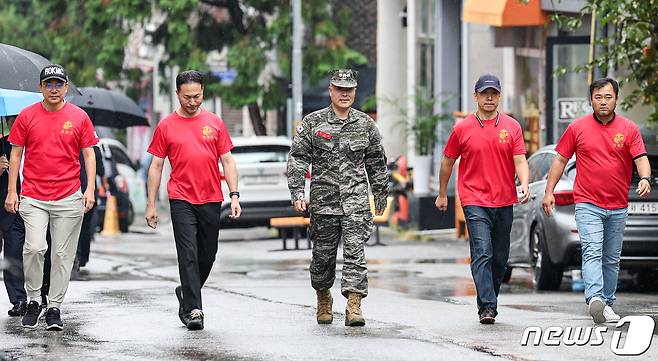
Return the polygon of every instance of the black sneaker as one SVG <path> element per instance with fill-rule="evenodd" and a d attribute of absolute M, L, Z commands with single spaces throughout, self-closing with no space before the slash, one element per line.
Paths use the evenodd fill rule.
<path fill-rule="evenodd" d="M 46 330 L 55 331 L 63 331 L 63 324 L 61 320 L 59 308 L 52 307 L 47 309 L 45 316 L 47 327 L 46 325 Z"/>
<path fill-rule="evenodd" d="M 27 305 L 26 312 L 22 319 L 22 323 L 23 327 L 28 328 L 35 329 L 38 325 L 38 319 L 41 313 L 41 307 L 37 301 L 30 301 Z"/>
<path fill-rule="evenodd" d="M 185 317 L 185 313 L 183 307 L 183 302 L 182 287 L 178 285 L 175 289 L 175 293 L 179 303 L 179 307 L 178 314 L 180 320 L 183 324 L 187 326 L 187 323 Z"/>
<path fill-rule="evenodd" d="M 201 330 L 205 327 L 204 326 L 203 322 L 204 316 L 202 311 L 198 309 L 194 309 L 189 313 L 187 325 L 188 330 Z"/>
<path fill-rule="evenodd" d="M 480 323 L 485 324 L 493 324 L 495 321 L 495 317 L 497 316 L 497 312 L 494 308 L 490 307 L 485 307 L 480 311 L 479 315 L 479 319 Z"/>
<path fill-rule="evenodd" d="M 8 311 L 8 315 L 12 317 L 23 316 L 26 314 L 27 306 L 27 302 L 23 301 L 17 302 L 19 303 L 14 304 L 13 308 Z"/>

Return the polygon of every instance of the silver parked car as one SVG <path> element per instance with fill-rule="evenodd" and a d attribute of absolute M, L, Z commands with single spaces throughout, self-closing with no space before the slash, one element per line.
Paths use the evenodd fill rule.
<path fill-rule="evenodd" d="M 301 216 L 292 208 L 286 170 L 288 155 L 291 145 L 291 140 L 285 137 L 263 136 L 256 136 L 252 137 L 239 137 L 231 138 L 234 146 L 231 152 L 235 160 L 239 176 L 238 180 L 242 213 L 241 217 L 235 220 L 228 218 L 231 212 L 229 199 L 222 203 L 221 220 L 222 228 L 239 228 L 259 226 L 269 226 L 270 218 L 278 217 Z M 222 192 L 228 196 L 228 188 L 226 182 L 222 179 Z M 309 195 L 310 173 L 307 174 L 306 194 Z"/>
<path fill-rule="evenodd" d="M 514 215 L 511 233 L 511 241 L 507 280 L 513 267 L 528 267 L 532 269 L 533 285 L 537 290 L 554 290 L 559 289 L 563 276 L 563 271 L 581 266 L 581 247 L 575 220 L 575 208 L 573 190 L 576 173 L 576 157 L 569 160 L 563 174 L 554 191 L 556 206 L 552 217 L 548 217 L 544 214 L 542 205 L 548 172 L 556 154 L 554 144 L 542 148 L 528 159 L 530 171 L 529 186 L 530 200 L 525 204 L 514 205 Z M 648 198 L 640 198 L 635 191 L 637 186 L 638 177 L 635 169 L 629 193 L 629 214 L 625 229 L 621 260 L 622 267 L 638 270 L 651 270 L 658 267 L 658 201 L 658 192 L 652 192 Z M 652 168 L 652 175 L 656 177 L 658 165 L 658 153 L 650 153 L 649 158 Z"/>

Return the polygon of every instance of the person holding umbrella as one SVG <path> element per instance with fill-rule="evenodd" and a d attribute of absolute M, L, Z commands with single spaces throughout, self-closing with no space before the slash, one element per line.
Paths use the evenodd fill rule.
<path fill-rule="evenodd" d="M 91 209 L 84 214 L 81 231 L 78 243 L 77 253 L 71 278 L 76 279 L 79 275 L 80 268 L 85 266 L 89 260 L 91 242 L 94 236 L 96 226 L 95 217 L 96 201 Z M 108 184 L 105 175 L 105 170 L 101 152 L 98 146 L 94 146 L 93 149 L 95 154 L 96 174 L 103 184 Z M 80 160 L 81 170 L 80 175 L 81 189 L 86 189 L 88 182 L 96 182 L 96 176 L 92 179 L 88 179 L 84 160 L 84 153 L 80 152 Z M 95 192 L 95 198 L 98 199 L 98 192 Z"/>
<path fill-rule="evenodd" d="M 0 211 L 0 245 L 5 244 L 0 249 L 4 249 L 4 259 L 9 266 L 3 270 L 3 279 L 10 302 L 13 306 L 8 312 L 8 315 L 13 317 L 25 315 L 27 307 L 27 297 L 24 285 L 22 252 L 24 243 L 25 231 L 22 218 L 18 215 L 7 212 L 3 207 Z M 15 119 L 15 116 L 7 116 L 7 126 L 5 127 L 5 121 L 0 118 L 0 126 L 2 130 L 2 137 L 0 140 L 1 153 L 0 154 L 0 201 L 4 202 L 7 196 L 8 182 L 9 159 L 11 146 L 7 140 L 7 135 Z M 20 182 L 17 178 L 16 186 L 17 192 L 20 192 Z"/>
<path fill-rule="evenodd" d="M 37 328 L 40 314 L 39 301 L 43 278 L 44 254 L 48 248 L 46 240 L 46 229 L 50 227 L 52 246 L 56 251 L 52 252 L 51 279 L 46 316 L 47 330 L 63 330 L 60 307 L 64 299 L 73 265 L 84 212 L 90 210 L 94 203 L 95 182 L 89 182 L 83 194 L 80 188 L 80 171 L 79 154 L 82 149 L 88 180 L 95 177 L 95 156 L 92 148 L 98 141 L 91 121 L 83 110 L 64 100 L 68 87 L 68 75 L 61 65 L 47 65 L 41 71 L 39 77 L 39 88 L 45 100 L 27 107 L 19 113 L 9 138 L 12 147 L 10 160 L 8 193 L 4 208 L 11 213 L 19 212 L 25 223 L 25 243 L 23 253 L 25 282 L 28 299 L 27 310 L 21 324 L 27 328 Z M 24 153 L 25 157 L 21 198 L 19 199 L 16 185 L 20 162 Z"/>
<path fill-rule="evenodd" d="M 201 108 L 204 86 L 204 77 L 200 72 L 191 70 L 180 73 L 176 78 L 176 93 L 181 106 L 159 123 L 147 152 L 152 154 L 153 158 L 148 174 L 148 199 L 146 215 L 147 224 L 154 230 L 157 226 L 156 196 L 161 179 L 164 159 L 168 157 L 172 167 L 171 175 L 167 188 L 170 200 L 171 217 L 177 253 L 181 286 L 176 287 L 175 292 L 179 302 L 179 317 L 189 330 L 201 330 L 204 326 L 201 289 L 209 276 L 218 249 L 221 203 L 224 199 L 221 188 L 218 162 L 221 161 L 231 200 L 231 218 L 238 218 L 242 212 L 239 201 L 237 168 L 231 153 L 233 145 L 225 125 L 219 117 Z"/>

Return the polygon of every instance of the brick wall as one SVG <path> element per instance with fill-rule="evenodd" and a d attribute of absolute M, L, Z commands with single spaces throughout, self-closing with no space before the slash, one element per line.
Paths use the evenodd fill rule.
<path fill-rule="evenodd" d="M 366 56 L 369 65 L 375 66 L 377 62 L 376 55 L 377 12 L 377 0 L 332 0 L 331 2 L 334 9 L 334 13 L 338 14 L 341 9 L 348 9 L 350 14 L 351 22 L 346 42 L 349 47 L 358 51 Z"/>

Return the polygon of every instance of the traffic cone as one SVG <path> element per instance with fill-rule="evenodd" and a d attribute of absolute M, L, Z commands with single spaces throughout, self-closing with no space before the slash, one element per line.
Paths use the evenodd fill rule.
<path fill-rule="evenodd" d="M 120 235 L 120 232 L 118 220 L 117 201 L 115 196 L 111 195 L 108 191 L 106 199 L 106 207 L 104 216 L 103 231 L 100 233 L 105 236 L 116 236 Z"/>

